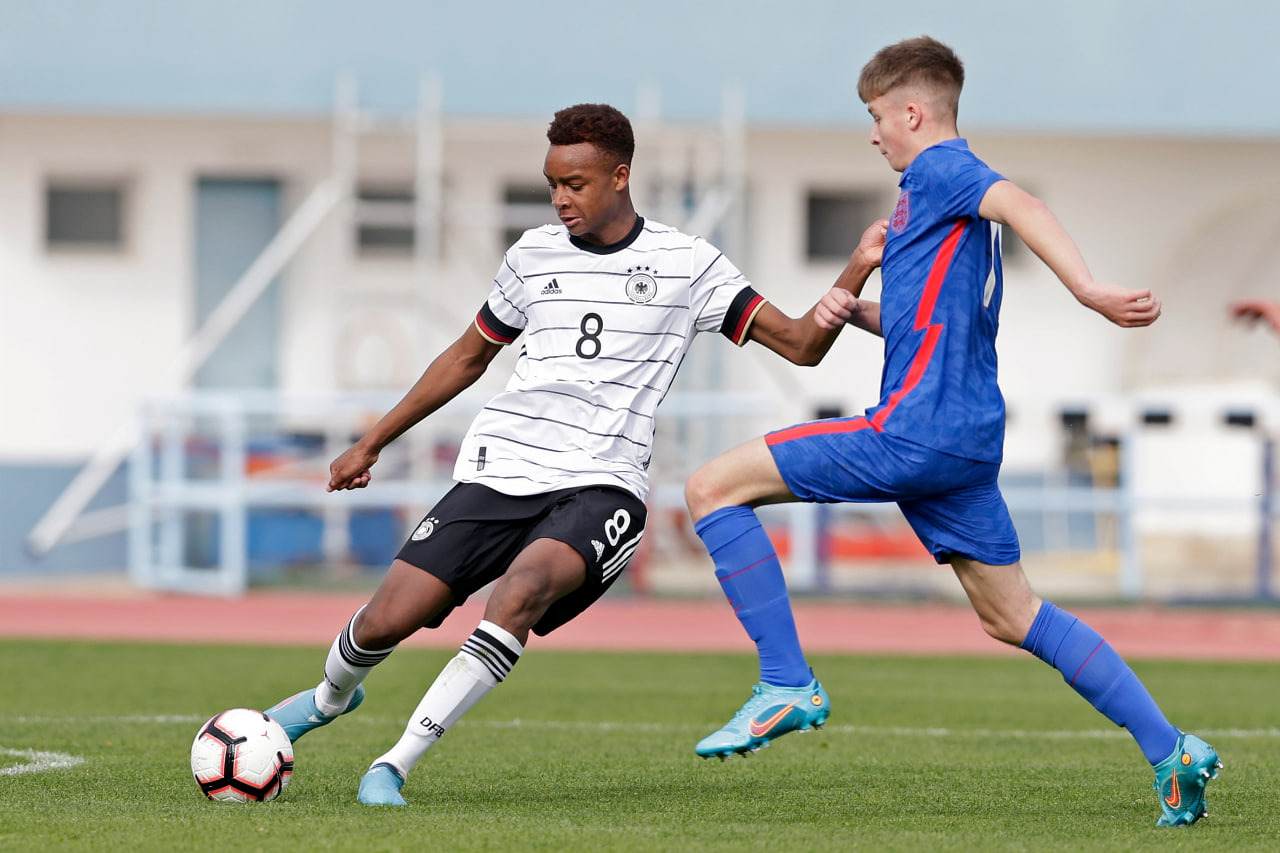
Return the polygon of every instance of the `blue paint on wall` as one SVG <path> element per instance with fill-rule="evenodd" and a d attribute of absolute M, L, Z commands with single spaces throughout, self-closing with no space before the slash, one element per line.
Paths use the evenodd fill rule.
<path fill-rule="evenodd" d="M 278 180 L 202 178 L 197 183 L 194 249 L 195 261 L 195 328 L 201 328 L 277 233 L 280 223 L 280 188 Z M 278 364 L 280 296 L 277 278 L 265 289 L 194 376 L 197 388 L 270 389 L 277 385 Z"/>
<path fill-rule="evenodd" d="M 2 463 L 0 467 L 0 577 L 54 577 L 71 573 L 122 572 L 126 566 L 126 540 L 124 532 L 58 546 L 42 557 L 36 557 L 27 550 L 26 539 L 31 530 L 79 471 L 81 466 Z M 123 466 L 104 486 L 90 506 L 89 510 L 121 505 L 126 501 L 126 475 Z"/>

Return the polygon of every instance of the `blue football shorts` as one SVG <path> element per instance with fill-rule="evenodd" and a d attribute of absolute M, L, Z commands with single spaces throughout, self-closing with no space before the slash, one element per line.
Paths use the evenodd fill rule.
<path fill-rule="evenodd" d="M 942 453 L 875 429 L 862 417 L 832 419 L 797 425 L 764 436 L 784 481 L 797 498 L 810 502 L 836 503 L 896 502 L 917 536 L 939 563 L 949 563 L 953 554 L 991 565 L 1009 565 L 1021 559 L 1017 534 L 997 483 L 999 465 Z"/>

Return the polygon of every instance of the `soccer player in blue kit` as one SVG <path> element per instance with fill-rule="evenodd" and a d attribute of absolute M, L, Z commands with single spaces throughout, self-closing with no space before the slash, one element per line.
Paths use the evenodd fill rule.
<path fill-rule="evenodd" d="M 998 384 L 995 344 L 1002 290 L 998 226 L 1007 225 L 1050 267 L 1077 300 L 1121 327 L 1147 326 L 1158 318 L 1161 304 L 1149 293 L 1094 281 L 1076 245 L 1048 208 L 977 159 L 957 132 L 956 117 L 964 66 L 948 46 L 923 36 L 883 48 L 862 70 L 857 88 L 874 121 L 871 141 L 902 179 L 882 258 L 882 296 L 879 305 L 842 290 L 824 295 L 815 318 L 834 327 L 847 323 L 883 337 L 885 354 L 879 402 L 860 416 L 816 421 L 778 430 L 714 458 L 691 476 L 685 495 L 696 529 L 713 559 L 722 588 L 759 653 L 760 682 L 738 714 L 696 746 L 698 755 L 726 757 L 755 750 L 783 734 L 822 725 L 829 715 L 829 699 L 807 663 L 799 642 L 779 560 L 752 508 L 780 502 L 894 502 L 939 563 L 950 563 L 988 635 L 1027 650 L 1060 671 L 1067 683 L 1111 721 L 1129 730 L 1153 768 L 1162 810 L 1159 825 L 1189 825 L 1206 814 L 1204 788 L 1222 765 L 1210 744 L 1171 725 L 1139 679 L 1107 642 L 1087 624 L 1034 594 L 1022 570 L 1017 536 L 996 482 L 1003 451 L 1005 408 Z"/>

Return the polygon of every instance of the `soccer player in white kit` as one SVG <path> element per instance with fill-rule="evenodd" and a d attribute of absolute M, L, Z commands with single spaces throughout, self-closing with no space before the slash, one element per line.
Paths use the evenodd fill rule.
<path fill-rule="evenodd" d="M 267 711 L 294 740 L 362 704 L 366 674 L 417 629 L 435 627 L 471 594 L 493 582 L 481 622 L 423 696 L 398 743 L 374 761 L 359 785 L 358 800 L 367 805 L 406 805 L 400 790 L 413 766 L 449 728 L 511 672 L 532 632 L 542 636 L 580 613 L 608 589 L 637 548 L 646 520 L 647 475 L 657 411 L 697 331 L 718 331 L 739 346 L 753 339 L 796 364 L 816 364 L 839 333 L 819 327 L 811 311 L 793 320 L 757 294 L 733 264 L 708 242 L 638 216 L 628 193 L 634 137 L 627 117 L 607 105 L 585 104 L 558 111 L 549 128 L 544 173 L 560 224 L 529 230 L 507 252 L 476 320 L 433 362 L 401 401 L 332 464 L 328 490 L 364 488 L 381 449 L 476 381 L 503 347 L 525 337 L 510 383 L 476 417 L 460 448 L 452 490 L 426 515 L 400 551 L 371 600 L 355 614 L 331 645 L 320 685 L 292 696 Z M 879 261 L 885 224 L 869 227 L 835 286 L 857 293 Z"/>

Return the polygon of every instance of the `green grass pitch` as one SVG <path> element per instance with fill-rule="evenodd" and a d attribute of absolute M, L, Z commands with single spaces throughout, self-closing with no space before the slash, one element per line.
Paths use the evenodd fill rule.
<path fill-rule="evenodd" d="M 833 698 L 833 716 L 824 731 L 786 737 L 754 756 L 723 762 L 696 759 L 692 745 L 738 708 L 756 675 L 753 659 L 736 655 L 557 653 L 530 650 L 510 677 L 442 740 L 408 779 L 406 809 L 369 809 L 354 802 L 356 782 L 368 763 L 397 738 L 407 715 L 450 653 L 401 649 L 370 677 L 365 707 L 298 742 L 294 780 L 279 801 L 245 806 L 205 801 L 188 773 L 188 751 L 199 723 L 228 706 L 262 707 L 317 680 L 325 651 L 308 649 L 5 641 L 0 650 L 0 850 L 170 851 L 391 850 L 489 851 L 1124 850 L 1279 850 L 1280 665 L 1137 662 L 1135 667 L 1174 721 L 1211 739 L 1228 765 L 1209 791 L 1210 818 L 1189 829 L 1157 829 L 1152 775 L 1129 736 L 1094 713 L 1052 670 L 1035 660 L 820 656 L 811 660 Z"/>

